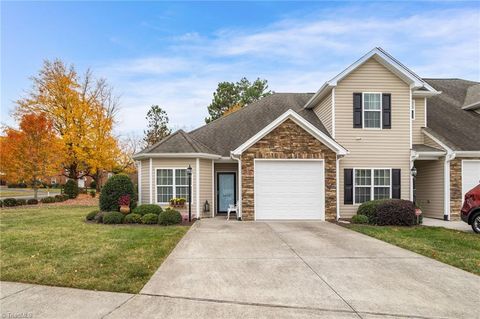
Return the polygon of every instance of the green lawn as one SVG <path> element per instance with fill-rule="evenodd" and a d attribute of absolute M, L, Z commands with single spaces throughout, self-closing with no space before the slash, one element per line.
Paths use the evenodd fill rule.
<path fill-rule="evenodd" d="M 384 241 L 445 263 L 479 275 L 480 275 L 480 236 L 473 233 L 469 233 L 448 229 L 441 227 L 424 227 L 426 226 L 410 227 L 378 226 L 360 225 L 349 224 L 348 228 Z"/>
<path fill-rule="evenodd" d="M 136 293 L 140 290 L 187 231 L 189 227 L 181 226 L 161 227 L 157 226 L 109 225 L 84 223 L 85 214 L 95 209 L 95 207 L 81 206 L 57 207 L 23 208 L 0 211 L 0 276 L 1 280 L 109 291 Z"/>

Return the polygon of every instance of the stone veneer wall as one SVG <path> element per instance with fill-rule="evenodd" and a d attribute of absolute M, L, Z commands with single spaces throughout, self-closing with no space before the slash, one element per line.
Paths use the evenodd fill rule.
<path fill-rule="evenodd" d="M 466 159 L 469 160 L 480 159 L 480 158 L 457 158 L 457 157 L 450 162 L 450 220 L 460 220 L 460 211 L 463 203 L 462 188 L 462 160 Z"/>
<path fill-rule="evenodd" d="M 460 216 L 460 211 L 462 204 L 462 188 L 461 165 L 461 158 L 454 158 L 450 163 L 450 220 L 458 220 Z"/>
<path fill-rule="evenodd" d="M 241 155 L 242 165 L 242 218 L 245 220 L 254 220 L 254 158 L 271 159 L 324 159 L 325 167 L 325 218 L 333 221 L 336 217 L 336 153 L 330 149 L 319 141 L 290 119 L 288 119 L 248 149 Z"/>

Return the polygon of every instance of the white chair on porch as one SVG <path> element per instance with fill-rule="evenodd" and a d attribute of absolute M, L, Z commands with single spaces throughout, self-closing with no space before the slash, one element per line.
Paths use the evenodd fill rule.
<path fill-rule="evenodd" d="M 238 218 L 238 203 L 234 204 L 229 204 L 229 207 L 227 211 L 227 220 L 229 220 L 230 216 L 231 211 L 232 212 L 236 212 L 235 213 Z"/>

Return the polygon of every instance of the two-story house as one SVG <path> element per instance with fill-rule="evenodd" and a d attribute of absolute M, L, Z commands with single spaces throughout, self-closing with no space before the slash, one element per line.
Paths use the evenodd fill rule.
<path fill-rule="evenodd" d="M 480 83 L 458 79 L 423 79 L 380 48 L 375 48 L 326 83 L 315 93 L 276 93 L 190 132 L 178 131 L 155 145 L 137 154 L 140 203 L 167 205 L 172 197 L 188 197 L 189 183 L 187 167 L 191 167 L 192 212 L 196 218 L 212 217 L 227 211 L 230 204 L 238 203 L 238 215 L 244 220 L 280 219 L 314 219 L 318 220 L 348 218 L 355 214 L 360 204 L 368 200 L 390 198 L 415 199 L 427 216 L 449 219 L 458 218 L 463 194 L 480 181 Z"/>

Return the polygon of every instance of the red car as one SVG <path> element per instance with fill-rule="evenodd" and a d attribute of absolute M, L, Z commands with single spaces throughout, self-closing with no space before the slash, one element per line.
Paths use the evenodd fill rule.
<path fill-rule="evenodd" d="M 461 211 L 461 219 L 465 222 L 472 226 L 473 231 L 480 234 L 480 184 L 475 187 L 465 194 L 464 201 Z"/>

